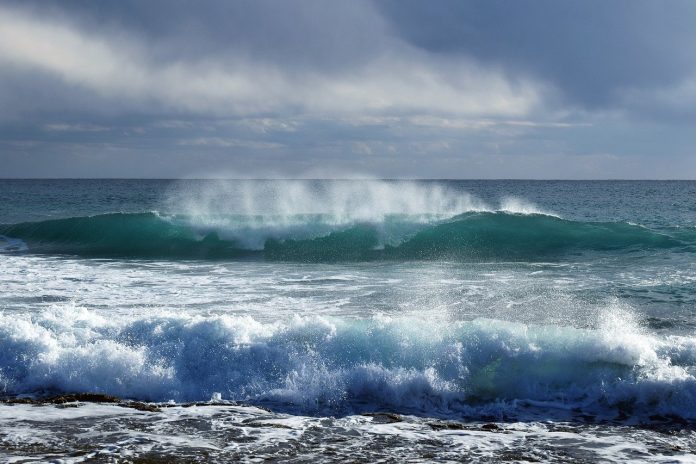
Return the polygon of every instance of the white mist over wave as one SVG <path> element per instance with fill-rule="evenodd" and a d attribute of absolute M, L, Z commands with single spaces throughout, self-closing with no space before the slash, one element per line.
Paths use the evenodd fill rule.
<path fill-rule="evenodd" d="M 467 193 L 455 191 L 445 185 L 419 183 L 415 181 L 380 181 L 376 180 L 326 181 L 296 180 L 239 180 L 235 181 L 208 181 L 203 184 L 181 184 L 173 191 L 169 202 L 180 206 L 181 211 L 192 216 L 207 217 L 223 214 L 235 214 L 247 216 L 267 216 L 279 218 L 290 218 L 303 215 L 325 215 L 337 224 L 361 222 L 381 222 L 388 215 L 450 217 L 464 212 L 491 210 L 482 201 Z"/>
<path fill-rule="evenodd" d="M 517 214 L 552 214 L 523 199 L 511 197 L 503 198 L 498 208 L 492 207 L 482 200 L 466 192 L 458 191 L 444 183 L 426 183 L 415 181 L 350 180 L 212 180 L 203 183 L 181 182 L 171 189 L 166 202 L 168 210 L 183 215 L 184 220 L 205 231 L 213 230 L 225 238 L 235 240 L 248 249 L 262 249 L 266 239 L 305 239 L 323 236 L 356 224 L 372 224 L 380 234 L 380 246 L 386 244 L 395 245 L 428 224 L 465 213 L 498 211 Z"/>
<path fill-rule="evenodd" d="M 696 379 L 693 374 L 696 344 L 692 338 L 674 336 L 661 338 L 642 333 L 623 309 L 611 308 L 597 330 L 552 326 L 539 326 L 485 319 L 446 324 L 414 317 L 345 319 L 333 317 L 297 317 L 264 324 L 248 316 L 200 316 L 163 313 L 151 317 L 119 316 L 106 318 L 72 305 L 56 305 L 42 313 L 0 316 L 0 384 L 5 393 L 14 394 L 56 390 L 100 392 L 138 399 L 161 401 L 206 400 L 219 393 L 223 399 L 244 401 L 304 413 L 336 412 L 384 408 L 442 413 L 473 413 L 475 403 L 486 408 L 523 401 L 593 409 L 630 404 L 638 411 L 669 413 L 696 419 Z"/>

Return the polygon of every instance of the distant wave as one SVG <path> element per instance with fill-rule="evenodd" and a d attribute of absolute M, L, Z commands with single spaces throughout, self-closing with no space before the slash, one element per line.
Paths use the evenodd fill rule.
<path fill-rule="evenodd" d="M 501 211 L 475 211 L 444 219 L 431 215 L 387 215 L 379 222 L 341 223 L 329 215 L 297 215 L 289 217 L 237 216 L 206 218 L 183 216 L 164 217 L 154 213 L 120 213 L 32 222 L 0 226 L 0 231 L 9 245 L 1 249 L 7 252 L 28 249 L 29 253 L 78 255 L 82 256 L 181 259 L 256 259 L 323 262 L 366 260 L 427 260 L 438 259 L 471 260 L 483 259 L 524 260 L 545 259 L 586 251 L 646 250 L 684 246 L 693 243 L 694 238 L 683 231 L 669 235 L 625 222 L 586 222 L 565 220 L 551 215 L 513 213 Z"/>
<path fill-rule="evenodd" d="M 487 319 L 446 323 L 408 318 L 384 318 L 348 319 L 312 317 L 269 323 L 238 316 L 190 316 L 161 314 L 143 318 L 120 316 L 105 318 L 85 310 L 75 308 L 25 315 L 0 315 L 0 392 L 11 395 L 44 392 L 96 392 L 149 401 L 197 401 L 216 397 L 306 414 L 343 413 L 378 410 L 435 414 L 482 414 L 540 404 L 549 414 L 555 409 L 615 414 L 672 414 L 696 420 L 696 339 L 676 336 L 660 338 L 644 334 L 620 314 L 596 329 L 527 325 Z"/>

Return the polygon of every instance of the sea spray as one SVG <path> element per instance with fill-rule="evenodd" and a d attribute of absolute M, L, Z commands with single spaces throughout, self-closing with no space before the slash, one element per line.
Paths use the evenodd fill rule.
<path fill-rule="evenodd" d="M 260 180 L 239 180 L 235 181 L 210 181 L 203 184 L 189 184 L 181 182 L 171 186 L 167 198 L 168 210 L 203 219 L 230 215 L 274 217 L 279 225 L 286 219 L 292 223 L 297 215 L 321 215 L 327 218 L 335 225 L 365 222 L 376 223 L 383 222 L 387 216 L 397 215 L 415 217 L 445 218 L 466 212 L 492 210 L 489 206 L 471 194 L 450 188 L 445 184 L 431 184 L 413 181 L 391 181 L 371 180 L 335 181 L 287 180 L 266 181 Z"/>

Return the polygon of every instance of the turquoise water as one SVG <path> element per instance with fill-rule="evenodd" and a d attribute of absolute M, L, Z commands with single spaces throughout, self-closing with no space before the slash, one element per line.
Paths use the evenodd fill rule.
<path fill-rule="evenodd" d="M 311 422 L 325 418 L 355 418 L 364 413 L 386 411 L 414 417 L 412 425 L 426 427 L 429 420 L 494 421 L 498 424 L 569 424 L 591 437 L 644 433 L 644 424 L 692 430 L 696 406 L 696 182 L 428 181 L 276 181 L 4 180 L 0 182 L 0 287 L 0 387 L 5 396 L 92 392 L 151 402 L 240 402 Z M 602 427 L 588 431 L 587 417 Z M 340 432 L 327 426 L 325 439 Z M 693 444 L 692 434 L 678 439 Z"/>

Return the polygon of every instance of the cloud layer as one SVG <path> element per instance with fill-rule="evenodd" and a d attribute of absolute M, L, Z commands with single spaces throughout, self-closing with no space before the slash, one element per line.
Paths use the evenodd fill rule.
<path fill-rule="evenodd" d="M 170 177 L 217 175 L 305 175 L 309 172 L 343 173 L 358 172 L 387 177 L 696 177 L 690 123 L 694 121 L 696 97 L 696 57 L 688 50 L 696 35 L 688 20 L 696 13 L 694 3 L 676 1 L 667 9 L 653 2 L 528 2 L 314 1 L 112 2 L 67 1 L 55 6 L 39 2 L 7 2 L 0 5 L 0 162 L 5 176 Z"/>

